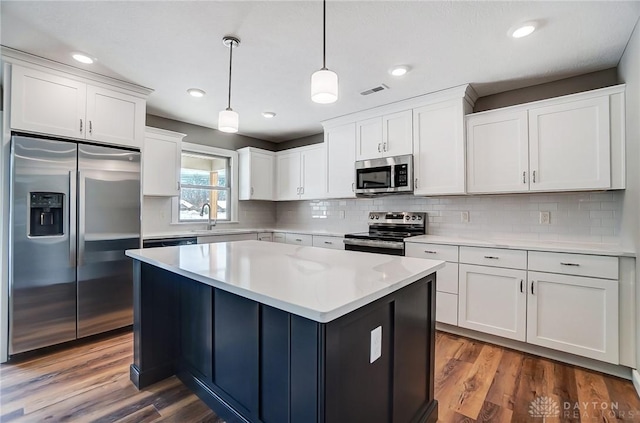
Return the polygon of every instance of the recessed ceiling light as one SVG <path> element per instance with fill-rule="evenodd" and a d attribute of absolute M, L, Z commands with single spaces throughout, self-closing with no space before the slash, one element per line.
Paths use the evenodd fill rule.
<path fill-rule="evenodd" d="M 276 113 L 275 112 L 265 111 L 266 112 L 262 112 L 263 117 L 267 118 L 268 119 L 274 118 L 276 115 Z"/>
<path fill-rule="evenodd" d="M 206 92 L 200 89 L 195 88 L 191 88 L 186 91 L 193 97 L 199 98 L 203 97 L 206 93 Z"/>
<path fill-rule="evenodd" d="M 394 76 L 402 76 L 406 74 L 410 69 L 410 67 L 405 65 L 401 65 L 399 66 L 395 66 L 390 69 L 389 68 L 389 73 Z"/>
<path fill-rule="evenodd" d="M 535 31 L 536 27 L 535 22 L 528 22 L 512 27 L 508 34 L 514 38 L 521 38 L 529 35 Z"/>
<path fill-rule="evenodd" d="M 84 53 L 76 52 L 72 52 L 72 56 L 75 60 L 84 64 L 90 64 L 94 63 L 95 59 L 91 57 Z"/>

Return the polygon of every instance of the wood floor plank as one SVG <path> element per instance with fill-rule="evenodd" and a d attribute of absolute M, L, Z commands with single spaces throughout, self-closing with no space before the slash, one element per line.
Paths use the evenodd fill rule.
<path fill-rule="evenodd" d="M 115 422 L 120 423 L 147 423 L 157 421 L 161 416 L 153 405 L 148 406 L 143 408 L 134 413 L 133 413 L 115 421 Z"/>
<path fill-rule="evenodd" d="M 621 379 L 604 375 L 603 378 L 611 401 L 616 404 L 612 408 L 619 421 L 640 421 L 640 400 L 632 384 L 628 383 Z"/>
<path fill-rule="evenodd" d="M 486 397 L 486 401 L 490 402 L 506 409 L 513 410 L 515 400 L 514 396 L 522 374 L 522 364 L 525 357 L 520 353 L 506 349 L 503 354 L 495 375 Z"/>
<path fill-rule="evenodd" d="M 512 418 L 513 410 L 492 403 L 487 401 L 485 401 L 480 411 L 476 422 L 481 423 L 479 422 L 502 423 L 510 423 Z"/>
<path fill-rule="evenodd" d="M 469 372 L 459 385 L 460 388 L 458 392 L 454 409 L 458 413 L 476 420 L 483 405 L 488 391 L 500 362 L 504 349 L 486 344 L 482 348 Z"/>
<path fill-rule="evenodd" d="M 611 400 L 609 397 L 609 392 L 601 374 L 578 368 L 576 368 L 575 373 L 578 395 L 580 416 L 582 421 L 588 419 L 606 422 L 617 421 L 616 417 L 611 418 L 607 417 L 608 414 L 607 409 L 602 407 L 602 404 L 611 404 Z"/>

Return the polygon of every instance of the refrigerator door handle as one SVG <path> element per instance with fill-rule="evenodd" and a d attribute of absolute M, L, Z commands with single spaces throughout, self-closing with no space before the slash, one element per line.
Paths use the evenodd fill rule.
<path fill-rule="evenodd" d="M 68 202 L 69 206 L 68 216 L 68 226 L 69 258 L 70 267 L 75 267 L 77 263 L 76 260 L 76 220 L 77 216 L 76 201 L 76 190 L 77 178 L 76 171 L 69 171 L 69 198 Z"/>
<path fill-rule="evenodd" d="M 77 226 L 78 230 L 77 237 L 77 247 L 78 251 L 77 258 L 77 265 L 78 267 L 83 265 L 85 248 L 85 210 L 86 206 L 84 202 L 86 182 L 82 172 L 78 169 L 77 174 L 78 181 L 77 210 Z"/>

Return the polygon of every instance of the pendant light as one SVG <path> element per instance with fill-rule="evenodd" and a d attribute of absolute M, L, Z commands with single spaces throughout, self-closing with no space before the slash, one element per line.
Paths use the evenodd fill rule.
<path fill-rule="evenodd" d="M 232 65 L 232 54 L 233 48 L 238 46 L 241 42 L 238 38 L 230 36 L 225 36 L 223 39 L 223 44 L 228 47 L 230 52 L 229 67 L 228 105 L 226 109 L 219 112 L 218 123 L 218 130 L 223 132 L 232 133 L 238 132 L 239 120 L 239 116 L 237 112 L 233 111 L 230 105 L 231 103 L 231 87 Z"/>
<path fill-rule="evenodd" d="M 334 103 L 338 98 L 338 77 L 336 73 L 326 68 L 326 0 L 323 0 L 323 67 L 319 70 L 313 73 L 311 77 L 311 97 L 314 102 L 323 104 Z"/>

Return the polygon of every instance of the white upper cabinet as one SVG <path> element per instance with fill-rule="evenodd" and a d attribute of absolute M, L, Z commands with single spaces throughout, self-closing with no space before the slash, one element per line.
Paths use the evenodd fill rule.
<path fill-rule="evenodd" d="M 465 143 L 464 116 L 471 108 L 468 102 L 462 98 L 418 108 L 413 110 L 413 142 L 415 183 L 414 184 L 414 195 L 420 195 L 465 194 Z"/>
<path fill-rule="evenodd" d="M 185 134 L 150 127 L 146 127 L 144 146 L 142 153 L 143 189 L 143 195 L 150 196 L 178 196 L 180 188 L 181 148 L 182 140 Z"/>
<path fill-rule="evenodd" d="M 357 141 L 356 160 L 364 160 L 381 157 L 383 153 L 382 149 L 383 143 L 383 121 L 382 117 L 378 117 L 362 121 L 356 123 Z"/>
<path fill-rule="evenodd" d="M 469 116 L 467 120 L 467 192 L 472 193 L 501 192 L 515 192 L 528 190 L 528 148 L 527 115 L 526 111 L 502 111 Z"/>
<path fill-rule="evenodd" d="M 531 180 L 530 189 L 538 191 L 609 188 L 611 184 L 611 169 L 609 113 L 609 96 L 529 109 L 529 136 Z"/>
<path fill-rule="evenodd" d="M 238 150 L 239 158 L 239 200 L 274 200 L 275 158 L 275 153 L 251 147 L 247 147 Z"/>
<path fill-rule="evenodd" d="M 475 114 L 467 116 L 467 192 L 472 193 L 494 193 L 540 191 L 564 191 L 610 189 L 621 189 L 625 187 L 624 131 L 620 129 L 624 121 L 624 86 L 618 86 Z"/>
<path fill-rule="evenodd" d="M 389 157 L 410 154 L 412 153 L 412 110 L 407 110 L 401 112 L 395 113 L 360 121 L 356 123 L 356 160 L 364 160 L 382 157 Z"/>
<path fill-rule="evenodd" d="M 324 134 L 326 155 L 327 183 L 327 198 L 351 198 L 355 197 L 355 170 L 356 132 L 356 123 L 350 123 L 341 126 L 326 128 Z"/>
<path fill-rule="evenodd" d="M 144 132 L 146 117 L 146 103 L 144 99 L 123 93 L 87 84 L 86 120 L 88 125 L 85 129 L 85 135 L 87 139 L 121 145 L 141 147 L 140 142 L 144 137 Z"/>
<path fill-rule="evenodd" d="M 91 84 L 73 75 L 65 76 L 60 72 L 55 72 L 46 68 L 28 67 L 13 64 L 11 70 L 11 129 L 89 140 L 137 148 L 143 147 L 146 106 L 144 95 L 130 95 L 123 90 L 106 88 L 97 83 Z"/>
<path fill-rule="evenodd" d="M 85 124 L 86 84 L 70 79 L 42 72 L 38 70 L 14 65 L 12 69 L 11 102 L 11 128 L 15 129 L 76 138 L 85 138 Z"/>
<path fill-rule="evenodd" d="M 276 198 L 278 200 L 295 200 L 299 199 L 300 191 L 300 176 L 301 168 L 300 153 L 296 151 L 292 152 L 281 152 L 277 153 L 276 168 L 277 193 Z"/>
<path fill-rule="evenodd" d="M 291 200 L 324 198 L 326 195 L 326 170 L 324 144 L 320 144 L 307 147 L 302 147 L 281 152 L 276 153 L 276 170 L 277 200 Z"/>

